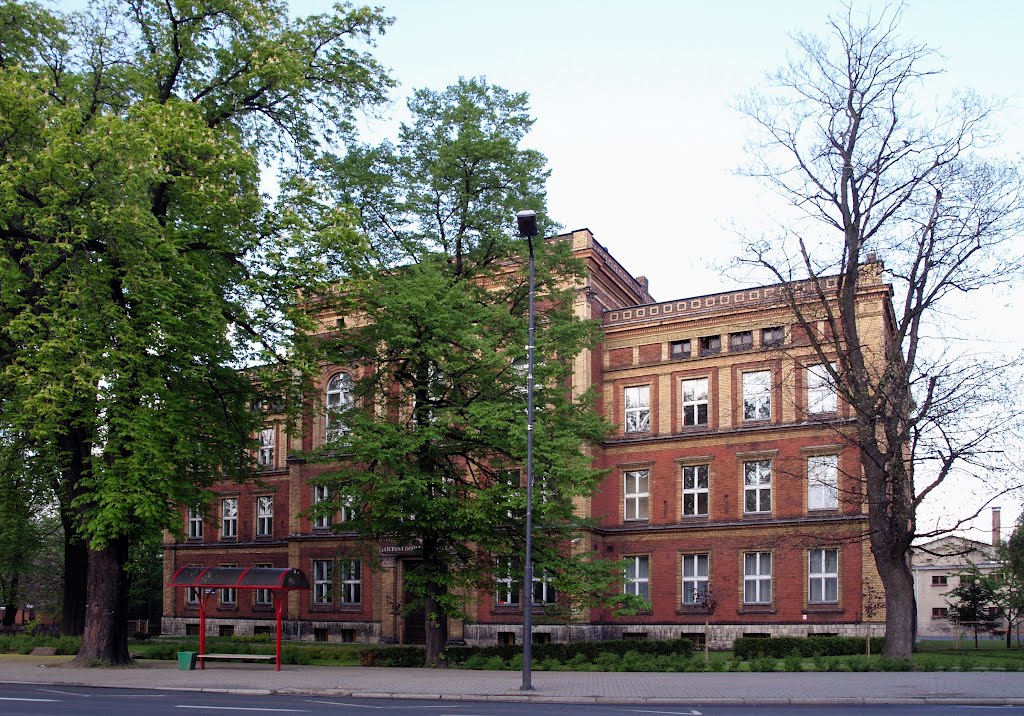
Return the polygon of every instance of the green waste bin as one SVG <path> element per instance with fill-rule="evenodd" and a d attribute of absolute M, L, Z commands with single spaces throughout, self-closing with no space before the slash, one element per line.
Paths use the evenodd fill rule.
<path fill-rule="evenodd" d="M 178 666 L 179 670 L 195 670 L 197 659 L 197 653 L 188 651 L 177 652 L 178 660 Z"/>

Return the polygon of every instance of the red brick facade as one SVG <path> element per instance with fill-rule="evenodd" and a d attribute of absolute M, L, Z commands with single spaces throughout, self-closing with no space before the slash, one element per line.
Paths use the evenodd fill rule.
<path fill-rule="evenodd" d="M 776 287 L 762 287 L 661 303 L 651 301 L 645 280 L 631 277 L 585 229 L 562 236 L 590 268 L 575 303 L 578 316 L 601 320 L 605 334 L 602 345 L 577 359 L 573 391 L 598 390 L 598 406 L 616 430 L 594 453 L 595 465 L 608 471 L 602 485 L 582 506 L 598 524 L 577 546 L 613 559 L 628 558 L 637 571 L 623 588 L 647 596 L 651 610 L 627 618 L 597 609 L 556 625 L 535 618 L 536 630 L 555 638 L 619 638 L 624 634 L 657 636 L 702 635 L 707 620 L 713 645 L 725 645 L 744 633 L 862 633 L 861 593 L 878 579 L 861 537 L 865 529 L 858 449 L 846 440 L 850 411 L 815 380 L 814 368 L 819 362 Z M 284 458 L 289 449 L 308 450 L 323 442 L 323 416 L 307 418 L 300 435 L 290 436 L 275 428 L 273 456 L 257 485 L 222 486 L 222 499 L 237 499 L 237 531 L 227 537 L 222 526 L 206 521 L 201 538 L 165 542 L 165 574 L 187 564 L 298 566 L 314 581 L 331 569 L 332 602 L 318 605 L 315 592 L 290 594 L 287 627 L 292 638 L 369 641 L 417 641 L 423 615 L 400 616 L 403 574 L 415 565 L 415 552 L 400 545 L 366 545 L 345 532 L 341 514 L 321 528 L 301 515 L 314 501 L 313 477 L 323 468 Z M 451 625 L 452 637 L 478 644 L 520 639 L 521 609 L 499 601 L 496 592 L 467 595 L 472 623 Z M 246 633 L 271 616 L 253 594 L 239 593 L 235 604 L 219 604 L 210 614 L 210 628 Z M 198 614 L 182 593 L 166 592 L 164 631 L 182 633 Z M 887 288 L 881 284 L 863 294 L 862 311 L 875 319 L 877 341 L 884 338 Z M 684 583 L 700 591 L 708 587 L 718 606 L 712 615 L 684 595 Z M 259 535 L 259 497 L 273 497 L 273 507 L 270 533 Z M 341 369 L 326 368 L 323 375 L 323 390 Z"/>

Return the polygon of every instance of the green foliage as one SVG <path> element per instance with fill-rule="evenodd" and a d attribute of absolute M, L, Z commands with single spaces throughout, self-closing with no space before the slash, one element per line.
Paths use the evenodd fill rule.
<path fill-rule="evenodd" d="M 413 646 L 375 646 L 359 650 L 359 662 L 361 666 L 377 666 L 410 667 L 423 666 L 425 653 L 424 648 Z"/>
<path fill-rule="evenodd" d="M 763 656 L 759 656 L 750 660 L 749 665 L 750 671 L 755 672 L 773 672 L 777 670 L 777 661 L 773 658 Z"/>
<path fill-rule="evenodd" d="M 631 640 L 554 643 L 532 645 L 533 660 L 553 659 L 563 664 L 597 663 L 606 665 L 619 662 L 619 658 L 630 652 L 637 655 L 665 656 L 677 660 L 690 659 L 694 653 L 693 641 L 686 639 L 668 640 Z M 485 647 L 447 647 L 444 651 L 445 658 L 452 666 L 460 666 L 473 656 L 498 657 L 506 661 L 521 655 L 521 646 L 489 646 Z"/>
<path fill-rule="evenodd" d="M 809 637 L 777 637 L 767 638 L 741 637 L 734 641 L 733 650 L 736 658 L 749 659 L 761 656 L 769 656 L 775 658 L 784 658 L 792 654 L 798 654 L 803 658 L 810 658 L 816 656 L 832 656 L 864 653 L 866 647 L 864 637 L 811 636 Z M 884 638 L 872 637 L 872 653 L 881 653 L 884 643 Z"/>
<path fill-rule="evenodd" d="M 35 635 L 24 633 L 16 634 L 0 634 L 0 653 L 12 653 L 29 654 L 35 647 L 55 647 L 58 655 L 72 655 L 78 653 L 81 641 L 80 637 Z"/>
<path fill-rule="evenodd" d="M 496 577 L 509 575 L 521 583 L 525 494 L 522 478 L 526 439 L 524 347 L 527 339 L 526 243 L 515 236 L 515 211 L 530 208 L 539 212 L 542 229 L 550 227 L 544 216 L 544 156 L 520 145 L 531 124 L 526 97 L 476 79 L 464 79 L 441 91 L 419 90 L 409 102 L 412 121 L 402 126 L 398 144 L 350 148 L 345 157 L 325 160 L 320 167 L 335 191 L 325 202 L 352 205 L 367 239 L 342 257 L 348 275 L 324 305 L 354 319 L 345 333 L 329 343 L 331 363 L 344 367 L 355 380 L 355 404 L 329 417 L 345 427 L 314 458 L 334 466 L 320 479 L 337 499 L 315 506 L 325 514 L 355 504 L 355 516 L 344 525 L 365 537 L 418 546 L 423 557 L 418 571 L 406 577 L 407 610 L 424 605 L 431 625 L 443 633 L 447 617 L 463 617 L 464 600 L 454 595 L 467 589 L 493 590 Z M 581 268 L 566 244 L 536 239 L 535 244 L 537 297 L 536 378 L 538 400 L 534 445 L 535 498 L 533 503 L 535 568 L 561 594 L 574 594 L 576 607 L 611 594 L 622 572 L 605 560 L 568 557 L 561 548 L 582 523 L 571 507 L 575 497 L 591 493 L 598 478 L 585 448 L 603 438 L 607 427 L 593 409 L 593 395 L 572 397 L 567 390 L 574 356 L 597 340 L 596 325 L 579 321 L 572 311 L 573 289 Z M 552 604 L 547 617 L 564 620 L 564 607 Z M 444 638 L 427 638 L 438 649 Z"/>
<path fill-rule="evenodd" d="M 784 670 L 788 672 L 800 672 L 804 670 L 804 657 L 798 652 L 792 652 L 784 658 Z"/>
<path fill-rule="evenodd" d="M 283 3 L 251 0 L 138 1 L 129 13 L 116 3 L 92 2 L 84 13 L 66 15 L 0 0 L 4 32 L 0 65 L 0 331 L 0 398 L 5 429 L 24 437 L 24 447 L 56 481 L 62 510 L 75 512 L 75 532 L 95 550 L 159 537 L 163 529 L 180 530 L 180 508 L 205 504 L 215 479 L 243 480 L 250 474 L 250 436 L 263 419 L 246 409 L 256 395 L 253 377 L 287 396 L 292 416 L 317 361 L 306 331 L 312 325 L 297 289 L 316 292 L 334 280 L 323 252 L 354 238 L 339 214 L 311 218 L 290 207 L 298 177 L 289 174 L 278 206 L 259 192 L 260 165 L 282 156 L 312 158 L 332 136 L 349 132 L 353 110 L 382 103 L 392 82 L 373 58 L 361 49 L 391 23 L 375 10 L 339 5 L 328 14 L 294 20 Z M 104 661 L 124 658 L 123 646 L 88 644 Z M 115 619 L 121 608 L 89 617 Z M 108 623 L 88 633 L 112 634 Z M 104 581 L 101 587 L 119 593 L 118 584 Z M 246 375 L 241 365 L 266 366 Z"/>

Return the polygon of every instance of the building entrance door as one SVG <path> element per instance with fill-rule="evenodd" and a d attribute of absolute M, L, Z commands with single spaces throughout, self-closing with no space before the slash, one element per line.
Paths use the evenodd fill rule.
<path fill-rule="evenodd" d="M 405 614 L 402 643 L 407 644 L 425 644 L 425 608 L 421 606 L 415 610 Z M 421 563 L 419 560 L 403 560 L 403 576 L 414 573 Z M 404 603 L 408 604 L 416 599 L 408 590 L 404 590 Z"/>

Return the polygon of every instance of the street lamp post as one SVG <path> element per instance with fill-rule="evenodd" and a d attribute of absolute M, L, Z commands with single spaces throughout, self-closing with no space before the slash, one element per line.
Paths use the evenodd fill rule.
<path fill-rule="evenodd" d="M 538 233 L 536 212 L 529 210 L 517 212 L 517 223 L 519 236 L 527 239 L 529 248 L 529 293 L 527 365 L 527 428 L 525 552 L 523 590 L 523 661 L 521 690 L 528 691 L 533 689 L 531 681 L 533 582 L 532 549 L 533 428 L 534 416 L 534 334 L 535 330 L 534 309 L 535 286 L 534 281 L 534 250 L 532 240 Z"/>

